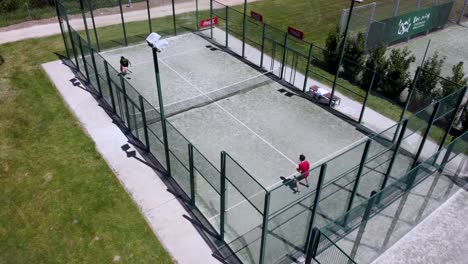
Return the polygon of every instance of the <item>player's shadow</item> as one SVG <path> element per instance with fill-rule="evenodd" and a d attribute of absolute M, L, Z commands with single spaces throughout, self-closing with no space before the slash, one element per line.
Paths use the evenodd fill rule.
<path fill-rule="evenodd" d="M 292 190 L 294 193 L 296 190 L 296 181 L 293 177 L 291 180 L 291 178 L 289 179 L 282 176 L 279 178 L 282 180 L 282 184 L 286 186 Z"/>

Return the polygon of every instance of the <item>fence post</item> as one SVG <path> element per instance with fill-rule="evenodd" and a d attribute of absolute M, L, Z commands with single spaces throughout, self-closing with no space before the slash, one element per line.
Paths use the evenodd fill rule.
<path fill-rule="evenodd" d="M 315 227 L 312 229 L 311 236 L 311 243 L 309 243 L 306 253 L 306 257 L 305 264 L 311 264 L 313 258 L 315 258 L 317 254 L 318 247 L 320 240 L 321 233 L 319 229 Z"/>
<path fill-rule="evenodd" d="M 448 146 L 446 150 L 445 154 L 443 158 L 440 166 L 438 170 L 438 172 L 442 172 L 443 171 L 448 160 L 455 144 L 454 141 L 456 138 L 457 137 L 453 137 L 451 142 Z"/>
<path fill-rule="evenodd" d="M 99 43 L 97 31 L 95 21 L 93 9 L 92 5 L 92 1 L 90 0 L 88 0 L 88 6 L 89 8 L 92 21 L 94 34 L 95 36 L 97 50 L 100 51 L 100 45 Z"/>
<path fill-rule="evenodd" d="M 247 0 L 244 0 L 243 17 L 243 26 L 242 43 L 242 58 L 246 57 L 245 56 L 245 46 L 246 36 L 247 18 L 247 13 L 246 15 L 247 9 Z"/>
<path fill-rule="evenodd" d="M 225 21 L 226 25 L 225 32 L 225 45 L 227 49 L 228 47 L 228 45 L 229 41 L 228 43 L 229 33 L 229 8 L 227 5 L 225 8 L 226 23 Z"/>
<path fill-rule="evenodd" d="M 403 123 L 403 125 L 396 144 L 395 147 L 394 153 L 393 154 L 386 172 L 384 176 L 384 179 L 380 188 L 380 190 L 383 190 L 385 188 L 388 181 L 388 177 L 390 176 L 393 166 L 402 142 L 404 137 L 409 120 L 407 118 Z"/>
<path fill-rule="evenodd" d="M 304 75 L 304 77 L 303 92 L 307 91 L 306 90 L 307 83 L 309 70 L 312 58 L 313 52 L 313 45 L 311 42 L 308 55 L 307 63 Z"/>
<path fill-rule="evenodd" d="M 210 39 L 213 39 L 213 0 L 210 0 Z"/>
<path fill-rule="evenodd" d="M 69 24 L 68 18 L 66 15 L 66 18 L 67 26 L 70 38 L 71 46 L 72 44 L 72 49 L 75 60 L 76 66 L 78 71 L 80 71 L 80 69 L 77 55 L 78 56 L 74 41 L 73 34 L 73 33 Z"/>
<path fill-rule="evenodd" d="M 120 13 L 122 24 L 123 32 L 124 36 L 125 46 L 128 46 L 128 42 L 127 37 L 125 23 L 123 13 L 122 4 L 122 0 L 118 0 L 119 4 Z"/>
<path fill-rule="evenodd" d="M 125 85 L 124 78 L 121 74 L 120 76 L 120 78 L 123 94 L 124 104 L 125 112 L 125 116 L 127 120 L 127 125 L 130 132 L 131 132 L 132 128 L 131 129 L 130 115 L 128 105 L 127 94 Z"/>
<path fill-rule="evenodd" d="M 199 27 L 199 4 L 198 0 L 195 1 L 196 7 L 195 16 L 196 20 L 195 22 L 197 30 L 201 29 Z"/>
<path fill-rule="evenodd" d="M 283 49 L 282 62 L 280 76 L 281 81 L 283 78 L 284 71 L 285 67 L 286 59 L 287 46 L 288 38 L 288 34 L 286 31 L 284 38 L 284 44 Z M 274 60 L 274 58 L 271 59 Z"/>
<path fill-rule="evenodd" d="M 158 63 L 157 50 L 154 46 L 152 49 L 154 68 L 155 68 L 156 88 L 157 88 L 158 102 L 160 111 L 160 115 L 163 137 L 164 145 L 166 161 L 166 166 L 168 175 L 171 176 L 171 168 L 170 163 L 169 146 L 167 133 L 166 120 L 164 110 L 163 97 L 160 80 L 159 64 Z"/>
<path fill-rule="evenodd" d="M 262 33 L 261 50 L 260 67 L 263 68 L 264 52 L 265 40 L 266 34 L 266 30 L 267 24 L 265 23 L 263 23 Z"/>
<path fill-rule="evenodd" d="M 173 21 L 174 31 L 174 35 L 177 35 L 176 23 L 176 19 L 175 6 L 174 0 L 171 1 L 172 5 Z"/>
<path fill-rule="evenodd" d="M 152 27 L 151 17 L 150 6 L 149 0 L 146 0 L 147 13 L 149 26 L 149 33 L 152 33 L 153 32 Z"/>
<path fill-rule="evenodd" d="M 57 2 L 56 5 L 56 11 L 59 24 L 63 41 L 64 42 L 64 46 L 66 51 L 67 58 L 70 59 L 69 48 L 67 44 L 65 34 L 63 28 L 63 19 L 59 10 L 59 6 L 57 5 L 61 4 Z"/>
<path fill-rule="evenodd" d="M 371 79 L 371 81 L 366 93 L 363 104 L 359 118 L 358 123 L 361 123 L 364 115 L 365 110 L 371 90 L 372 89 L 375 78 L 376 73 L 375 70 Z"/>
<path fill-rule="evenodd" d="M 316 188 L 316 190 L 313 207 L 311 213 L 311 218 L 309 222 L 308 232 L 307 234 L 306 243 L 304 248 L 304 252 L 307 252 L 307 250 L 310 246 L 310 243 L 312 243 L 313 233 L 315 221 L 316 213 L 318 209 L 321 192 L 322 187 L 325 175 L 326 175 L 327 165 L 326 163 L 325 163 L 321 165 L 321 167 L 320 172 Z"/>
<path fill-rule="evenodd" d="M 106 61 L 104 61 L 105 70 L 106 74 L 107 81 L 109 88 L 110 95 L 111 99 L 112 109 L 114 113 L 116 113 L 116 109 L 114 95 L 111 80 L 108 67 L 108 62 Z"/>
<path fill-rule="evenodd" d="M 221 241 L 224 240 L 225 227 L 225 223 L 226 195 L 226 152 L 222 150 L 221 155 L 221 171 L 220 192 L 221 190 L 220 197 L 220 238 L 219 238 Z"/>
<path fill-rule="evenodd" d="M 265 252 L 267 239 L 268 231 L 269 214 L 270 202 L 270 198 L 271 194 L 267 191 L 265 194 L 264 205 L 263 217 L 262 228 L 261 242 L 260 249 L 259 264 L 264 264 L 265 262 Z"/>
<path fill-rule="evenodd" d="M 190 184 L 190 205 L 193 207 L 195 207 L 196 202 L 195 191 L 196 188 L 195 183 L 196 185 L 195 176 L 193 150 L 193 146 L 190 142 L 188 145 L 189 163 Z"/>
<path fill-rule="evenodd" d="M 440 102 L 437 102 L 431 115 L 428 125 L 424 134 L 420 145 L 414 159 L 411 167 L 412 169 L 415 167 L 416 167 L 419 157 L 423 149 L 428 136 L 432 126 L 434 122 L 434 120 L 437 114 L 438 110 L 440 106 Z"/>
<path fill-rule="evenodd" d="M 416 71 L 415 76 L 409 89 L 407 99 L 403 110 L 400 116 L 400 117 L 397 129 L 395 135 L 395 136 L 392 141 L 395 141 L 396 135 L 397 133 L 398 135 L 398 129 L 399 131 L 401 121 L 403 120 L 407 110 L 409 106 L 409 104 L 412 98 L 413 92 L 414 94 L 415 87 L 420 75 L 421 67 L 420 69 L 419 65 Z"/>
<path fill-rule="evenodd" d="M 352 208 L 353 204 L 360 182 L 361 174 L 367 159 L 368 153 L 372 140 L 368 139 L 365 145 L 363 153 L 361 160 L 356 177 L 356 181 L 353 187 L 350 199 L 348 204 L 347 207 L 346 213 L 350 211 Z M 347 213 L 344 219 L 344 226 L 348 225 L 347 224 L 348 218 L 348 214 Z"/>
<path fill-rule="evenodd" d="M 454 109 L 454 112 L 450 120 L 450 124 L 446 130 L 443 137 L 438 149 L 439 152 L 442 148 L 443 148 L 444 144 L 453 125 L 454 125 L 457 114 L 460 109 L 467 89 L 467 86 L 466 86 L 464 87 L 463 87 L 460 93 L 460 96 L 456 106 Z"/>
<path fill-rule="evenodd" d="M 91 40 L 89 34 L 89 30 L 87 24 L 86 17 L 84 9 L 84 5 L 83 0 L 79 0 L 81 12 L 82 13 L 82 17 L 85 29 L 86 36 L 87 38 L 87 42 L 88 42 L 90 46 L 91 44 Z"/>
<path fill-rule="evenodd" d="M 85 70 L 87 81 L 89 83 L 90 83 L 90 79 L 88 70 L 85 57 L 83 49 L 83 45 L 82 44 L 81 39 L 78 35 L 78 40 L 80 51 L 80 52 L 82 56 L 83 65 Z"/>
<path fill-rule="evenodd" d="M 102 90 L 100 82 L 97 68 L 95 58 L 95 53 L 93 49 L 91 48 L 90 47 L 91 56 L 94 69 L 95 75 L 99 93 L 99 97 L 102 97 Z"/>
<path fill-rule="evenodd" d="M 361 223 L 352 249 L 349 255 L 350 259 L 354 259 L 356 255 L 358 249 L 364 232 L 368 221 L 370 217 L 375 200 L 377 196 L 374 191 L 372 191 L 371 196 L 369 200 L 363 216 L 363 219 Z M 352 263 L 350 260 L 348 263 Z"/>
<path fill-rule="evenodd" d="M 149 140 L 147 123 L 145 110 L 143 98 L 140 94 L 139 96 L 139 100 L 142 117 L 143 128 L 145 141 L 146 149 L 148 152 L 152 149 L 150 149 L 150 144 Z"/>

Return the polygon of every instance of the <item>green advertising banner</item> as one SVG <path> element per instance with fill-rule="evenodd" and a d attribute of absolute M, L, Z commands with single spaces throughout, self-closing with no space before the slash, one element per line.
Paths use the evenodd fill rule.
<path fill-rule="evenodd" d="M 374 22 L 371 25 L 367 39 L 367 48 L 370 49 L 383 45 L 387 45 L 407 38 L 420 33 L 444 26 L 446 24 L 454 2 L 447 3 L 419 10 L 383 20 Z"/>

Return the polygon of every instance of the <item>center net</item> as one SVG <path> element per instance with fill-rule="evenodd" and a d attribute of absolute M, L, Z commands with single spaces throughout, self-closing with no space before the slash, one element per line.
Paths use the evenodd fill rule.
<path fill-rule="evenodd" d="M 270 85 L 272 83 L 276 82 L 273 76 L 278 76 L 279 72 L 279 68 L 274 70 L 265 72 L 262 73 L 241 81 L 230 84 L 212 91 L 204 92 L 199 88 L 193 88 L 200 92 L 199 94 L 193 97 L 181 100 L 164 105 L 164 109 L 166 117 L 169 117 L 189 111 L 193 109 L 202 107 L 233 96 L 250 91 L 254 89 Z M 153 109 L 145 109 L 148 124 L 155 122 L 159 120 L 159 114 Z M 192 87 L 196 87 L 193 84 Z M 147 118 L 149 117 L 155 117 L 153 118 Z"/>

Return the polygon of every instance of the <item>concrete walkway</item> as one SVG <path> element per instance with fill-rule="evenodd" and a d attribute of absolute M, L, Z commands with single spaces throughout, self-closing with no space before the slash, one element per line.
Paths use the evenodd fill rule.
<path fill-rule="evenodd" d="M 96 144 L 97 149 L 113 171 L 118 179 L 134 201 L 151 228 L 165 248 L 178 263 L 220 263 L 212 256 L 213 252 L 190 221 L 185 218 L 190 218 L 188 213 L 174 195 L 168 192 L 168 188 L 158 174 L 150 167 L 139 160 L 144 160 L 136 150 L 136 157 L 129 157 L 127 153 L 132 153 L 136 149 L 129 144 L 127 138 L 90 93 L 79 87 L 74 86 L 70 80 L 76 77 L 74 73 L 59 60 L 41 65 L 62 96 L 69 109 L 73 112 L 83 128 Z M 129 149 L 124 148 L 129 145 Z"/>

